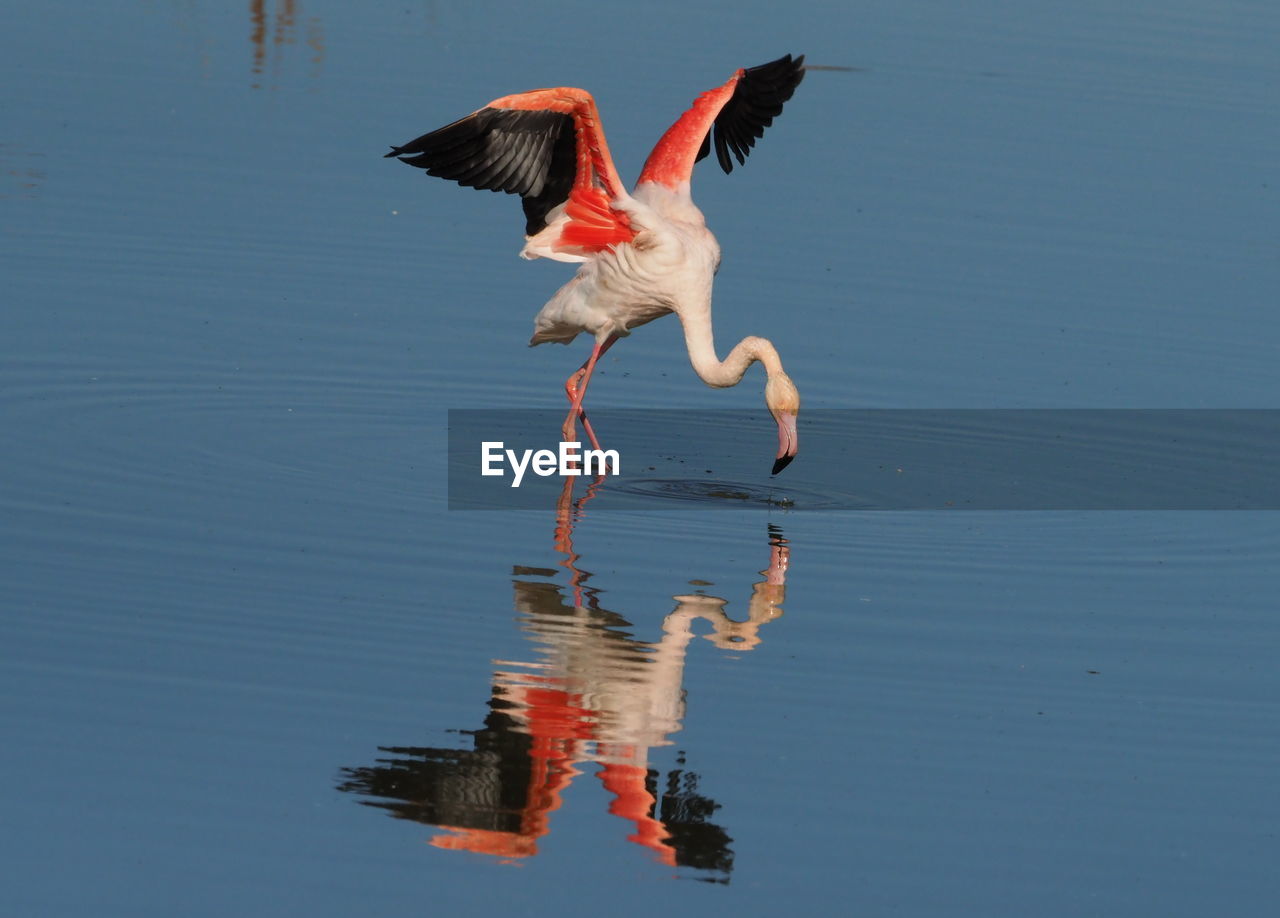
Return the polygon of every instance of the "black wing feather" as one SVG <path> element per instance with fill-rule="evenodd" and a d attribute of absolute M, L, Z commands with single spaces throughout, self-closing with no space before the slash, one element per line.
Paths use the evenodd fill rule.
<path fill-rule="evenodd" d="M 576 137 L 571 117 L 566 115 L 569 120 L 568 126 L 547 143 L 546 165 L 540 173 L 541 191 L 534 190 L 523 195 L 522 204 L 527 221 L 526 234 L 533 235 L 546 226 L 546 215 L 552 209 L 567 200 L 574 184 L 577 166 Z"/>
<path fill-rule="evenodd" d="M 452 180 L 464 186 L 521 195 L 527 222 L 526 235 L 534 235 L 546 226 L 546 213 L 566 199 L 573 185 L 576 164 L 573 116 L 553 111 L 486 108 L 393 149 L 386 155 L 427 171 L 429 175 Z"/>
<path fill-rule="evenodd" d="M 713 135 L 717 159 L 724 172 L 731 173 L 735 157 L 741 166 L 758 138 L 763 136 L 764 131 L 782 111 L 784 103 L 791 98 L 804 76 L 803 55 L 794 58 L 789 54 L 772 62 L 745 70 L 732 95 L 715 119 L 713 129 L 704 140 L 696 160 L 700 160 L 709 154 Z"/>

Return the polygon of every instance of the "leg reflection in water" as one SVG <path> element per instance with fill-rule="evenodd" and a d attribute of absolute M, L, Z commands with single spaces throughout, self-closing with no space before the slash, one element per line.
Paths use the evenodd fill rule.
<path fill-rule="evenodd" d="M 537 854 L 537 840 L 549 832 L 550 814 L 560 807 L 562 791 L 589 765 L 612 797 L 608 811 L 633 824 L 628 840 L 649 849 L 661 864 L 695 870 L 700 879 L 727 883 L 734 862 L 728 833 L 710 819 L 720 805 L 698 791 L 699 776 L 684 768 L 683 754 L 665 775 L 649 766 L 650 749 L 671 745 L 670 736 L 680 730 L 685 707 L 683 676 L 687 649 L 699 620 L 710 624 L 709 641 L 726 650 L 751 650 L 760 644 L 759 628 L 782 614 L 789 549 L 777 526 L 769 526 L 770 563 L 749 598 L 746 618 L 737 622 L 725 614 L 726 599 L 699 594 L 675 595 L 676 607 L 662 621 L 662 636 L 655 641 L 641 641 L 630 634 L 631 623 L 619 613 L 603 608 L 573 546 L 573 530 L 593 492 L 574 502 L 569 478 L 557 515 L 556 546 L 569 573 L 569 587 L 531 577 L 555 576 L 555 570 L 517 567 L 513 587 L 519 624 L 537 648 L 535 661 L 496 661 L 488 714 L 481 729 L 469 731 L 473 749 L 385 746 L 376 765 L 343 769 L 342 790 L 380 799 L 361 802 L 447 831 L 430 840 L 436 847 L 485 853 L 512 860 Z"/>

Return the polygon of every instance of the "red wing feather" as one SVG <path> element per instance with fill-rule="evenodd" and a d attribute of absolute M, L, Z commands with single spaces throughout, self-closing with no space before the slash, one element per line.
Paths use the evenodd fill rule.
<path fill-rule="evenodd" d="M 554 244 L 556 248 L 583 250 L 588 252 L 601 250 L 617 244 L 631 241 L 636 235 L 626 214 L 611 207 L 609 199 L 601 189 L 593 187 L 573 188 L 566 203 L 565 212 L 570 221 L 562 227 L 558 240 Z"/>

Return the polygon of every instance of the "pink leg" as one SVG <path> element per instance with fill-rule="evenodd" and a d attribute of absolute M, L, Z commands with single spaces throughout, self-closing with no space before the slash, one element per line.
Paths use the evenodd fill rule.
<path fill-rule="evenodd" d="M 576 413 L 571 409 L 562 432 L 562 438 L 568 443 L 576 440 L 576 431 L 573 423 L 575 416 L 581 419 L 594 448 L 600 448 L 584 409 L 579 407 Z M 566 380 L 565 387 L 566 395 L 571 405 L 580 401 L 578 397 L 578 386 L 586 372 L 586 363 L 581 368 Z"/>
<path fill-rule="evenodd" d="M 593 448 L 599 450 L 601 447 L 582 406 L 583 399 L 592 374 L 599 359 L 619 338 L 613 334 L 602 343 L 597 342 L 588 360 L 573 374 L 565 382 L 566 394 L 572 404 L 562 429 L 563 440 L 571 442 L 576 440 L 576 418 L 581 418 Z"/>

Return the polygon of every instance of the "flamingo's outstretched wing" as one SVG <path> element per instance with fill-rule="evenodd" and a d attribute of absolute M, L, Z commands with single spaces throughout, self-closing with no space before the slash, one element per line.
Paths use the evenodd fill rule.
<path fill-rule="evenodd" d="M 522 195 L 528 241 L 524 254 L 573 261 L 635 237 L 626 214 L 612 205 L 625 196 L 607 147 L 594 100 L 583 90 L 565 87 L 508 95 L 453 123 L 422 136 L 385 154 L 465 186 Z"/>
<path fill-rule="evenodd" d="M 723 85 L 699 94 L 689 109 L 666 131 L 646 161 L 637 184 L 655 182 L 677 191 L 690 181 L 695 164 L 709 154 L 713 139 L 719 163 L 726 173 L 733 171 L 731 153 L 742 163 L 752 147 L 791 97 L 804 76 L 803 55 L 793 58 L 790 54 L 766 64 L 736 71 Z"/>
<path fill-rule="evenodd" d="M 731 95 L 714 118 L 714 129 L 705 135 L 695 161 L 699 161 L 709 154 L 713 135 L 718 162 L 726 174 L 733 170 L 730 151 L 741 165 L 764 131 L 782 111 L 784 103 L 791 98 L 804 76 L 804 54 L 794 58 L 789 54 L 774 61 L 741 71 Z"/>

